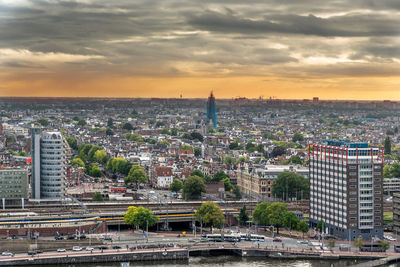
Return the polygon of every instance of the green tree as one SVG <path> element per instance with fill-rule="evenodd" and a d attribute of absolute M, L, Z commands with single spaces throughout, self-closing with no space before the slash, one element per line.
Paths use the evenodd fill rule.
<path fill-rule="evenodd" d="M 228 155 L 224 158 L 224 163 L 227 165 L 229 170 L 231 169 L 235 162 L 235 161 L 232 156 Z"/>
<path fill-rule="evenodd" d="M 203 134 L 202 136 L 199 132 L 195 131 L 191 133 L 191 139 L 194 140 L 196 139 L 200 141 L 201 142 L 203 142 L 204 139 Z"/>
<path fill-rule="evenodd" d="M 384 154 L 391 154 L 391 141 L 389 136 L 387 136 L 384 142 Z"/>
<path fill-rule="evenodd" d="M 23 157 L 27 156 L 27 153 L 24 151 L 20 151 L 18 154 L 18 156 L 25 156 Z"/>
<path fill-rule="evenodd" d="M 171 134 L 168 128 L 165 128 L 161 130 L 161 134 L 168 135 L 170 135 Z"/>
<path fill-rule="evenodd" d="M 246 145 L 246 149 L 248 152 L 252 152 L 256 151 L 256 146 L 252 143 L 254 142 L 249 141 Z"/>
<path fill-rule="evenodd" d="M 292 155 L 288 161 L 288 163 L 292 163 L 302 165 L 303 163 L 303 162 L 299 156 L 295 155 L 293 157 Z"/>
<path fill-rule="evenodd" d="M 212 181 L 221 181 L 226 178 L 230 178 L 229 177 L 224 171 L 220 171 L 216 172 L 213 176 Z"/>
<path fill-rule="evenodd" d="M 193 170 L 190 174 L 190 176 L 197 176 L 203 178 L 204 178 L 204 175 L 200 170 L 197 169 Z"/>
<path fill-rule="evenodd" d="M 295 133 L 293 136 L 292 141 L 295 142 L 300 141 L 304 141 L 304 136 L 300 133 Z"/>
<path fill-rule="evenodd" d="M 213 202 L 204 202 L 197 210 L 195 214 L 196 219 L 202 223 L 200 224 L 207 224 L 211 226 L 214 226 L 219 227 L 224 223 L 225 219 L 223 212 L 217 204 Z"/>
<path fill-rule="evenodd" d="M 355 247 L 359 248 L 363 246 L 363 241 L 362 237 L 358 237 L 358 238 L 354 240 L 353 245 Z"/>
<path fill-rule="evenodd" d="M 77 140 L 75 138 L 71 137 L 67 137 L 66 140 L 71 148 L 77 150 L 78 148 L 77 144 Z"/>
<path fill-rule="evenodd" d="M 108 128 L 113 128 L 114 126 L 113 119 L 112 118 L 108 118 L 107 125 Z"/>
<path fill-rule="evenodd" d="M 144 142 L 144 140 L 139 134 L 135 133 L 129 134 L 129 133 L 125 135 L 126 139 L 130 141 L 139 142 Z"/>
<path fill-rule="evenodd" d="M 124 180 L 125 184 L 134 183 L 136 184 L 136 187 L 138 187 L 138 184 L 147 182 L 148 180 L 148 178 L 143 168 L 139 165 L 132 165 L 127 177 L 126 176 Z"/>
<path fill-rule="evenodd" d="M 75 158 L 71 160 L 71 166 L 85 167 L 85 163 L 83 162 L 81 158 L 77 157 L 79 158 Z"/>
<path fill-rule="evenodd" d="M 114 135 L 114 132 L 109 128 L 107 128 L 106 131 L 106 135 L 110 136 Z"/>
<path fill-rule="evenodd" d="M 267 207 L 270 205 L 266 202 L 262 202 L 257 205 L 253 212 L 252 220 L 258 225 L 261 226 L 265 226 L 270 224 L 268 219 L 267 212 Z"/>
<path fill-rule="evenodd" d="M 80 119 L 78 116 L 74 116 L 73 119 L 73 120 L 78 122 Z"/>
<path fill-rule="evenodd" d="M 194 149 L 194 155 L 197 157 L 201 156 L 201 149 L 197 147 L 195 148 Z"/>
<path fill-rule="evenodd" d="M 178 129 L 176 128 L 172 128 L 171 131 L 171 136 L 177 136 L 178 134 Z"/>
<path fill-rule="evenodd" d="M 134 129 L 132 125 L 131 124 L 127 122 L 128 123 L 124 123 L 122 127 L 122 129 L 130 131 Z"/>
<path fill-rule="evenodd" d="M 307 223 L 304 221 L 300 221 L 297 226 L 297 230 L 301 231 L 303 233 L 303 237 L 304 239 L 304 234 L 308 232 L 309 228 Z"/>
<path fill-rule="evenodd" d="M 316 230 L 320 232 L 321 233 L 325 232 L 326 226 L 325 222 L 321 220 L 319 221 L 318 222 L 316 226 Z"/>
<path fill-rule="evenodd" d="M 295 173 L 291 172 L 283 172 L 279 174 L 272 187 L 272 194 L 284 200 L 287 200 L 287 197 L 292 198 L 297 196 L 298 200 L 301 197 L 307 199 L 309 195 L 309 180 L 304 177 Z"/>
<path fill-rule="evenodd" d="M 278 202 L 274 202 L 267 206 L 266 210 L 268 218 L 269 223 L 272 225 L 274 225 L 277 230 L 277 234 L 279 234 L 279 228 L 283 226 L 283 222 L 282 218 L 283 218 L 287 211 L 287 205 L 284 203 Z"/>
<path fill-rule="evenodd" d="M 201 197 L 201 193 L 205 193 L 206 191 L 204 182 L 202 178 L 198 176 L 190 176 L 184 181 L 183 192 L 183 198 L 186 200 L 195 200 L 200 198 Z"/>
<path fill-rule="evenodd" d="M 249 216 L 247 214 L 247 210 L 246 205 L 243 205 L 243 206 L 240 211 L 239 216 L 239 223 L 244 224 L 249 220 Z"/>
<path fill-rule="evenodd" d="M 104 200 L 103 195 L 99 192 L 95 192 L 95 193 L 92 198 L 93 201 L 99 202 L 103 202 Z"/>
<path fill-rule="evenodd" d="M 42 119 L 44 118 L 40 119 L 36 122 L 39 124 L 45 127 L 49 125 L 49 123 L 47 119 Z"/>
<path fill-rule="evenodd" d="M 225 191 L 231 192 L 233 189 L 233 185 L 232 187 L 231 180 L 228 178 L 230 177 L 227 177 L 222 180 L 224 183 L 224 187 Z"/>
<path fill-rule="evenodd" d="M 171 184 L 170 185 L 169 190 L 173 192 L 178 193 L 183 187 L 183 182 L 179 179 L 175 178 Z"/>
<path fill-rule="evenodd" d="M 239 187 L 237 186 L 235 186 L 233 190 L 233 194 L 236 195 L 233 197 L 237 200 L 241 199 L 242 197 L 242 195 Z"/>
<path fill-rule="evenodd" d="M 137 227 L 141 227 L 144 232 L 145 227 L 150 227 L 154 225 L 158 222 L 158 218 L 153 214 L 151 210 L 147 209 L 148 208 L 140 207 L 130 206 L 124 216 L 124 221 L 129 225 L 131 225 Z"/>
<path fill-rule="evenodd" d="M 103 150 L 97 150 L 94 154 L 94 158 L 97 162 L 102 163 L 103 163 L 103 164 L 107 162 L 108 158 L 106 152 Z"/>
<path fill-rule="evenodd" d="M 122 158 L 111 158 L 107 163 L 106 168 L 114 173 L 117 172 L 122 173 L 120 174 L 128 175 L 131 169 L 132 165 L 131 163 Z"/>
<path fill-rule="evenodd" d="M 295 229 L 297 229 L 300 222 L 299 218 L 297 217 L 293 211 L 289 211 L 284 214 L 283 221 L 284 226 L 290 229 L 290 230 Z"/>
<path fill-rule="evenodd" d="M 88 173 L 90 176 L 95 177 L 101 177 L 103 174 L 100 168 L 97 164 L 98 163 L 92 163 L 89 168 Z"/>
<path fill-rule="evenodd" d="M 381 247 L 384 251 L 387 251 L 390 247 L 390 243 L 386 241 L 383 240 L 379 240 L 378 242 Z"/>
<path fill-rule="evenodd" d="M 94 156 L 96 152 L 97 151 L 103 149 L 99 146 L 95 145 L 91 147 L 87 154 L 87 158 L 89 161 L 93 161 L 95 160 Z"/>
<path fill-rule="evenodd" d="M 85 126 L 86 125 L 86 121 L 82 119 L 80 119 L 77 124 L 77 125 L 81 126 Z"/>

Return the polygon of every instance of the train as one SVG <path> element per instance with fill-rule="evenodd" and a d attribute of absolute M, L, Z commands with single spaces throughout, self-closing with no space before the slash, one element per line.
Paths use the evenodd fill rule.
<path fill-rule="evenodd" d="M 69 221 L 71 222 L 76 221 L 90 220 L 105 221 L 122 220 L 124 219 L 123 214 L 114 215 L 102 214 L 98 215 L 94 214 L 92 215 L 86 215 L 76 216 L 64 215 L 55 217 L 45 216 L 37 216 L 15 217 L 4 217 L 0 218 L 0 225 L 25 224 L 48 223 L 66 222 Z M 189 210 L 185 211 L 174 211 L 164 212 L 156 211 L 152 213 L 158 218 L 161 219 L 167 218 L 186 217 L 194 216 L 196 210 Z"/>

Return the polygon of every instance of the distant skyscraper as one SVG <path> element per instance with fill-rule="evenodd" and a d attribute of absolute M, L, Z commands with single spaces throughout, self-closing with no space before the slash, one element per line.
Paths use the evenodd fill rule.
<path fill-rule="evenodd" d="M 65 175 L 64 166 L 65 159 L 64 142 L 64 138 L 60 132 L 46 132 L 40 133 L 40 129 L 36 128 L 32 128 L 32 177 L 31 182 L 32 194 L 32 198 L 36 199 L 51 198 L 53 199 L 62 197 L 64 192 L 64 179 Z"/>
<path fill-rule="evenodd" d="M 213 126 L 216 130 L 217 126 L 217 112 L 216 107 L 215 98 L 213 94 L 213 92 L 212 91 L 208 99 L 207 104 L 207 118 L 212 121 L 213 125 Z"/>

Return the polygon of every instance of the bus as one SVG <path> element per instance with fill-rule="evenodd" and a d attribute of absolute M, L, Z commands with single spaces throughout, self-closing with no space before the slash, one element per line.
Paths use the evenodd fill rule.
<path fill-rule="evenodd" d="M 252 241 L 265 242 L 265 236 L 261 235 L 250 234 L 248 237 L 248 240 Z"/>
<path fill-rule="evenodd" d="M 241 240 L 240 236 L 238 235 L 234 235 L 230 234 L 232 235 L 223 235 L 223 240 L 227 242 L 240 242 Z"/>
<path fill-rule="evenodd" d="M 217 242 L 222 242 L 223 240 L 223 236 L 220 234 L 207 234 L 206 236 L 207 240 Z"/>
<path fill-rule="evenodd" d="M 110 193 L 126 193 L 127 191 L 127 189 L 123 187 L 111 187 L 110 191 L 112 192 Z"/>

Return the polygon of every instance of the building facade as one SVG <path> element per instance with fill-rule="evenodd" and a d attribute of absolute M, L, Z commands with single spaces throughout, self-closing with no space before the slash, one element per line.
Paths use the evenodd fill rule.
<path fill-rule="evenodd" d="M 236 171 L 237 181 L 237 185 L 242 193 L 258 198 L 262 199 L 279 197 L 281 196 L 273 196 L 272 191 L 272 187 L 276 179 L 280 173 L 287 172 L 293 172 L 306 178 L 308 178 L 309 172 L 308 168 L 297 167 L 293 166 L 284 166 L 268 165 L 263 168 L 258 168 L 250 170 L 246 168 L 242 171 Z"/>
<path fill-rule="evenodd" d="M 396 232 L 397 236 L 400 232 L 400 193 L 393 193 L 393 231 Z"/>
<path fill-rule="evenodd" d="M 10 168 L 0 168 L 0 199 L 11 200 L 24 199 L 28 199 L 28 173 L 26 169 Z"/>
<path fill-rule="evenodd" d="M 310 163 L 309 168 L 310 176 L 310 220 L 311 226 L 315 226 L 319 221 L 323 221 L 327 226 L 329 233 L 344 239 L 353 240 L 360 236 L 365 240 L 370 240 L 375 237 L 382 238 L 383 234 L 383 148 L 370 148 L 367 143 L 355 143 L 332 141 L 327 141 L 323 144 L 315 144 L 309 145 L 309 151 Z"/>
<path fill-rule="evenodd" d="M 64 196 L 64 186 L 65 172 L 66 168 L 65 163 L 66 159 L 65 154 L 65 149 L 66 147 L 65 140 L 60 132 L 45 132 L 41 133 L 40 129 L 34 128 L 32 130 L 32 177 L 31 181 L 32 195 L 32 199 L 58 199 Z"/>
<path fill-rule="evenodd" d="M 395 177 L 393 178 L 384 178 L 383 184 L 384 192 L 390 195 L 393 195 L 393 193 L 400 193 L 400 178 Z"/>

